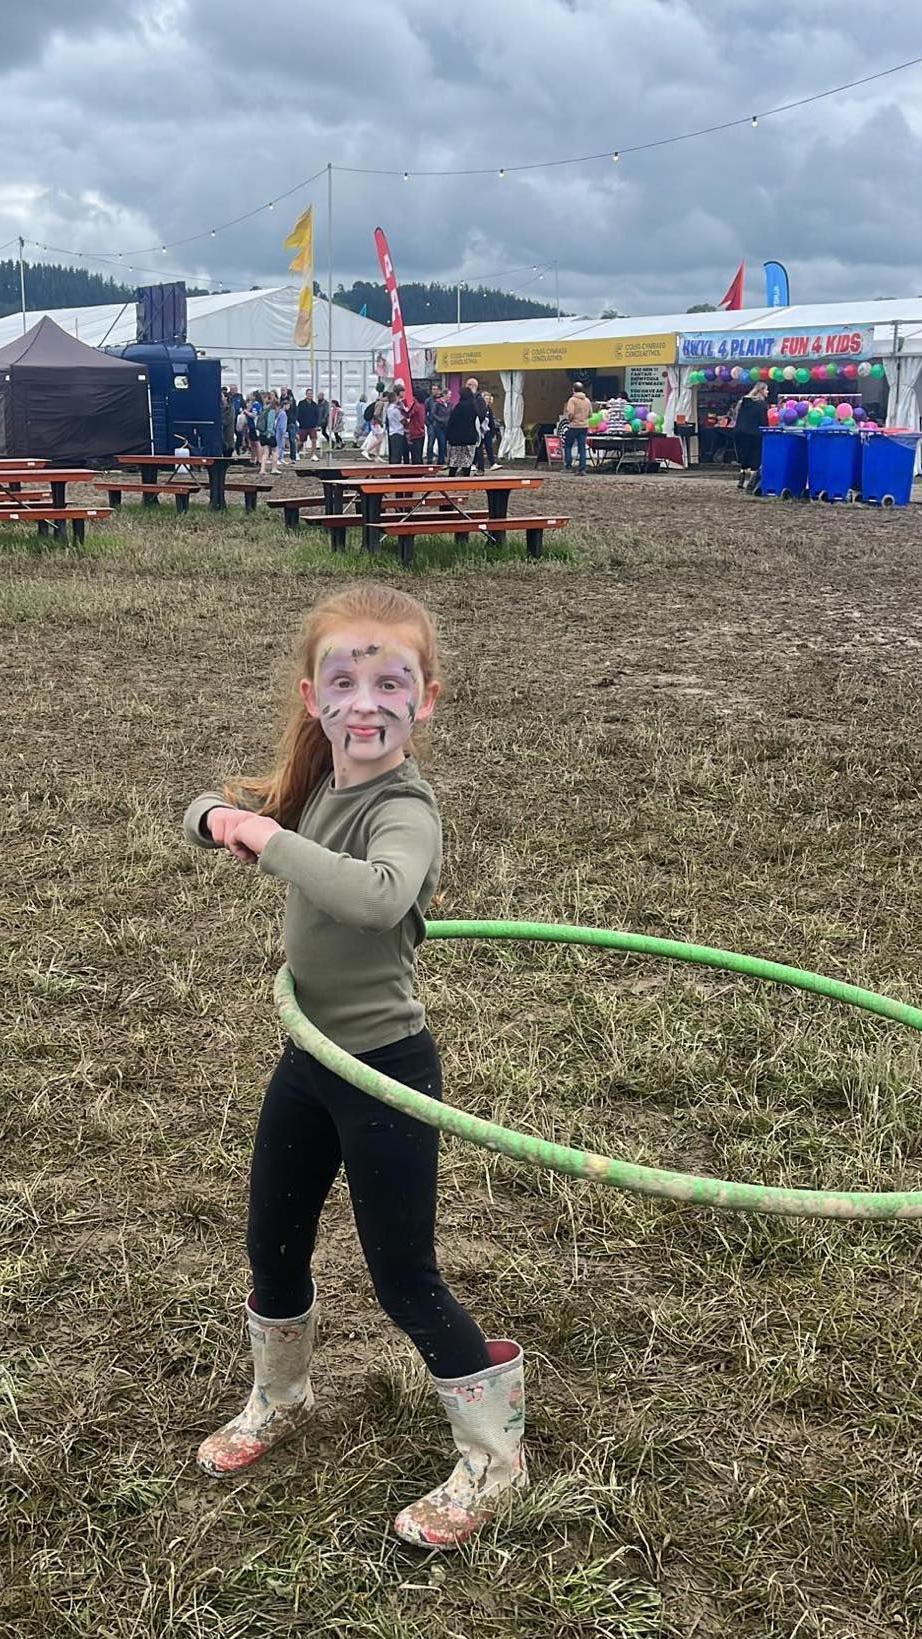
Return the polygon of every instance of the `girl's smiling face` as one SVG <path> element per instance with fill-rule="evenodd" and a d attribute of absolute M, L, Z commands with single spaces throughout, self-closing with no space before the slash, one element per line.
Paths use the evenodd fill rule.
<path fill-rule="evenodd" d="M 358 770 L 366 779 L 400 765 L 415 724 L 431 717 L 439 691 L 439 683 L 426 684 L 410 631 L 369 621 L 361 621 L 330 631 L 320 646 L 313 679 L 301 679 L 300 690 L 309 714 L 318 719 L 333 748 L 335 785 L 354 783 Z"/>

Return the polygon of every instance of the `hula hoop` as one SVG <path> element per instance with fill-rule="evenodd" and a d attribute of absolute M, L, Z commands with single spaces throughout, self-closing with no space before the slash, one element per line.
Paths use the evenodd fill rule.
<path fill-rule="evenodd" d="M 587 1152 L 518 1132 L 444 1104 L 378 1072 L 326 1038 L 298 1008 L 291 971 L 284 965 L 277 974 L 274 990 L 276 1006 L 284 1028 L 296 1044 L 355 1087 L 426 1124 L 508 1157 L 624 1190 L 692 1205 L 756 1213 L 812 1218 L 905 1220 L 922 1217 L 922 1191 L 879 1193 L 811 1190 L 747 1184 L 644 1166 Z M 480 938 L 589 945 L 654 956 L 741 973 L 815 993 L 922 1031 L 922 1009 L 818 974 L 734 952 L 643 935 L 576 926 L 484 921 L 437 921 L 426 924 L 429 939 Z"/>

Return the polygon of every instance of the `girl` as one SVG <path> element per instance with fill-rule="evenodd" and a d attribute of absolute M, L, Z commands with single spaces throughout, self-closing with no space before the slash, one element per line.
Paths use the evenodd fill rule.
<path fill-rule="evenodd" d="M 413 731 L 431 717 L 440 691 L 436 634 L 428 612 L 411 596 L 365 581 L 326 599 L 308 614 L 296 655 L 290 712 L 271 774 L 197 797 L 184 816 L 185 836 L 199 847 L 225 847 L 233 858 L 288 883 L 284 945 L 301 1007 L 322 1031 L 361 1060 L 418 1089 L 441 1098 L 440 1057 L 413 989 L 415 955 L 441 866 L 441 827 L 435 796 L 416 766 Z M 212 1477 L 236 1474 L 303 1428 L 315 1402 L 309 1374 L 318 1314 L 310 1263 L 322 1207 L 341 1165 L 345 1167 L 357 1230 L 380 1304 L 417 1347 L 429 1369 L 460 1455 L 448 1480 L 398 1514 L 394 1529 L 407 1542 L 436 1548 L 461 1545 L 492 1514 L 500 1497 L 528 1483 L 523 1452 L 524 1393 L 522 1349 L 512 1340 L 488 1340 L 443 1283 L 434 1251 L 438 1134 L 350 1086 L 289 1041 L 269 1083 L 258 1124 L 252 1165 L 247 1245 L 253 1278 L 246 1313 L 254 1363 L 254 1386 L 245 1409 L 200 1446 L 198 1462 Z"/>

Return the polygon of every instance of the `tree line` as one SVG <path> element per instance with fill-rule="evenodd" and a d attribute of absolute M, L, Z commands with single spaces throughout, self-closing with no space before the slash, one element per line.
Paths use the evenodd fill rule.
<path fill-rule="evenodd" d="M 461 285 L 461 322 L 518 319 L 555 316 L 556 308 L 546 303 L 483 285 L 472 287 Z M 401 314 L 408 325 L 456 322 L 458 309 L 458 286 L 435 283 L 400 283 Z M 334 301 L 358 313 L 364 307 L 369 318 L 389 326 L 391 317 L 389 300 L 384 285 L 359 279 L 349 289 L 340 284 L 334 294 Z"/>

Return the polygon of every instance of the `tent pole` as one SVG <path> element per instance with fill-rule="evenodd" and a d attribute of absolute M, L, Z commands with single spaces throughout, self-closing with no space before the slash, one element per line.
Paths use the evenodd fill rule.
<path fill-rule="evenodd" d="M 22 332 L 25 336 L 27 327 L 26 322 L 25 270 L 23 257 L 24 247 L 24 241 L 21 235 L 18 239 L 19 249 L 19 263 L 21 294 Z"/>
<path fill-rule="evenodd" d="M 333 358 L 333 170 L 332 163 L 328 162 L 327 168 L 328 196 L 328 383 L 329 413 L 332 418 Z M 328 464 L 332 462 L 332 454 L 333 446 L 331 434 L 331 425 L 328 420 L 327 433 L 327 454 Z"/>

